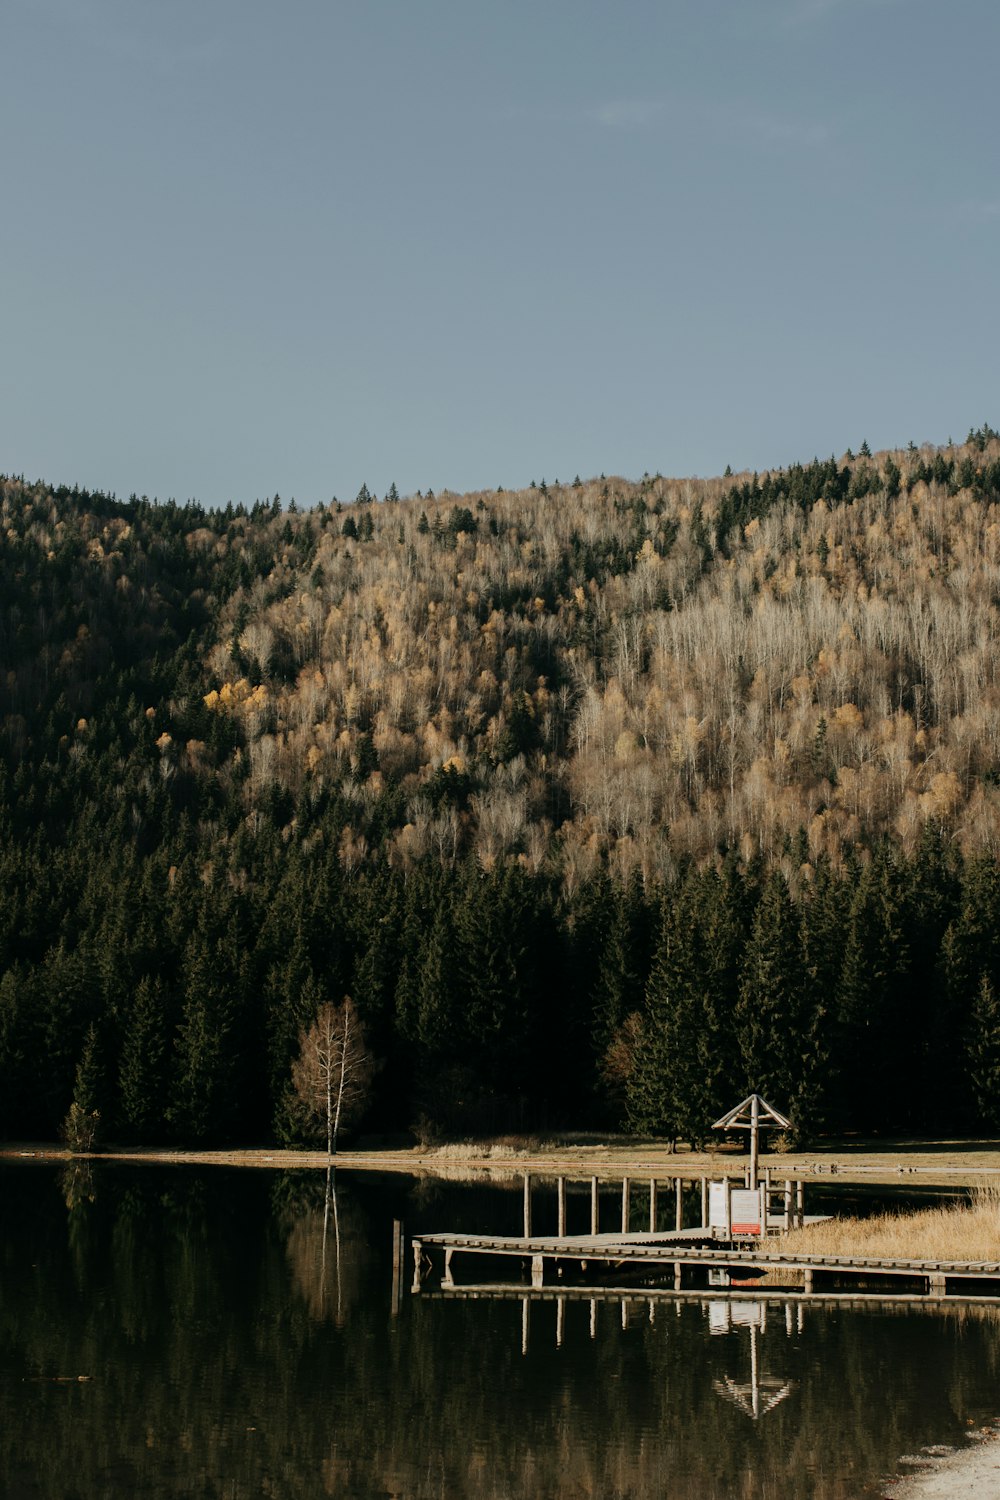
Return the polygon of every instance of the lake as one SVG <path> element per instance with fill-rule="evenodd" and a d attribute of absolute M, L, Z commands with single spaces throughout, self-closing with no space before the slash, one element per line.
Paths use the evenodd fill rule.
<path fill-rule="evenodd" d="M 1000 1411 L 1000 1308 L 784 1305 L 779 1301 L 601 1297 L 469 1299 L 410 1294 L 409 1273 L 398 1309 L 391 1296 L 392 1221 L 403 1218 L 408 1232 L 454 1229 L 518 1232 L 522 1189 L 341 1172 L 334 1205 L 324 1205 L 324 1174 L 185 1167 L 23 1163 L 0 1166 L 0 1493 L 8 1500 L 93 1500 L 125 1496 L 288 1497 L 448 1497 L 628 1497 L 633 1500 L 845 1500 L 877 1495 L 902 1458 L 929 1445 L 952 1444 Z"/>

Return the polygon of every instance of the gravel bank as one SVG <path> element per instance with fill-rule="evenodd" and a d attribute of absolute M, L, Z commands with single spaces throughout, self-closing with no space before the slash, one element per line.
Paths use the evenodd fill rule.
<path fill-rule="evenodd" d="M 889 1485 L 885 1500 L 1000 1500 L 1000 1430 L 993 1428 L 977 1437 L 973 1445 L 967 1448 L 920 1455 L 919 1459 L 914 1459 L 915 1471 Z"/>

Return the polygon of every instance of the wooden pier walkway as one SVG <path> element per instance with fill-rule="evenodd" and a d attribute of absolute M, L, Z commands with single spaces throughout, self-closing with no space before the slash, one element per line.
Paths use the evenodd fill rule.
<path fill-rule="evenodd" d="M 567 1270 L 583 1273 L 590 1262 L 672 1273 L 675 1290 L 681 1289 L 686 1271 L 711 1270 L 746 1276 L 782 1270 L 803 1276 L 802 1296 L 814 1294 L 818 1277 L 826 1284 L 843 1279 L 876 1280 L 882 1292 L 886 1283 L 923 1281 L 924 1296 L 943 1297 L 962 1283 L 990 1283 L 989 1294 L 1000 1299 L 1000 1261 L 977 1262 L 791 1254 L 768 1249 L 766 1242 L 748 1249 L 712 1246 L 710 1231 L 695 1228 L 656 1233 L 561 1236 L 502 1236 L 446 1233 L 421 1235 L 412 1240 L 414 1263 L 413 1292 L 421 1292 L 425 1275 L 434 1267 L 429 1251 L 443 1250 L 442 1289 L 455 1289 L 453 1263 L 456 1255 L 484 1255 L 515 1258 L 530 1271 L 532 1288 L 541 1289 L 553 1274 L 560 1276 Z"/>

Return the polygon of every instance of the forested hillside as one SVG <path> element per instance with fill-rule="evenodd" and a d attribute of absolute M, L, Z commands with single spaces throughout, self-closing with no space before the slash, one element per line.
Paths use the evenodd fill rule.
<path fill-rule="evenodd" d="M 0 479 L 0 1129 L 9 1136 L 54 1135 L 73 1101 L 117 1141 L 214 1142 L 294 1137 L 288 1085 L 299 1036 L 323 999 L 352 994 L 382 1065 L 367 1122 L 425 1133 L 622 1122 L 690 1139 L 752 1086 L 792 1114 L 800 1131 L 1000 1126 L 1000 679 L 1000 437 L 984 426 L 961 445 L 831 459 L 764 475 L 540 484 L 526 491 L 358 500 L 305 512 L 273 502 L 215 512 Z"/>

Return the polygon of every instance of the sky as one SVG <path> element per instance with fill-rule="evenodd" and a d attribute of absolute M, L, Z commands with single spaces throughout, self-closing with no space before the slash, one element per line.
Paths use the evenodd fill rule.
<path fill-rule="evenodd" d="M 987 420 L 1000 427 L 1000 4 L 992 0 L 348 0 L 2 0 L 0 33 L 0 472 L 112 492 L 221 505 L 280 495 L 305 507 L 370 491 L 465 490 L 609 474 L 704 475 L 781 465 L 854 448 L 946 441 Z"/>

